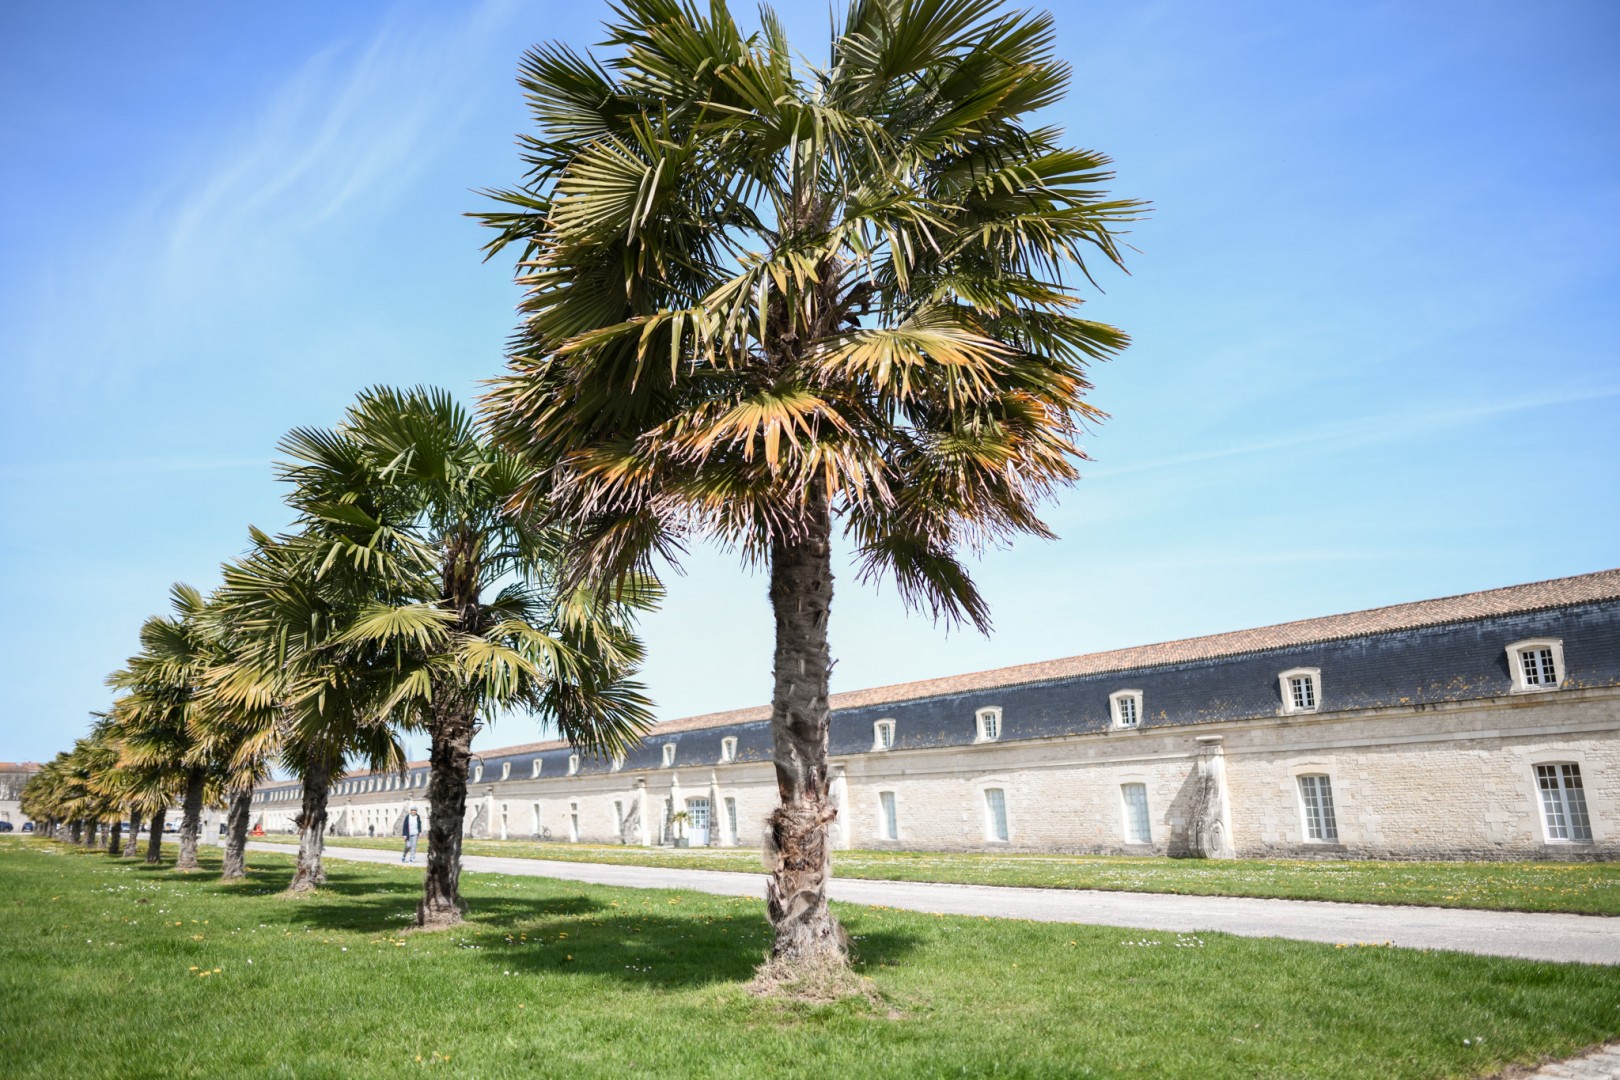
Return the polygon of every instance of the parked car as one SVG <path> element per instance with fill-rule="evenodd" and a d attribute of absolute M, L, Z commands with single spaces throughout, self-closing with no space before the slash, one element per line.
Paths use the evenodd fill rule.
<path fill-rule="evenodd" d="M 35 831 L 35 823 L 31 821 L 23 823 L 22 831 L 26 833 L 30 833 Z"/>
<path fill-rule="evenodd" d="M 0 833 L 8 833 L 13 831 L 14 827 L 12 823 L 8 821 L 0 821 Z"/>

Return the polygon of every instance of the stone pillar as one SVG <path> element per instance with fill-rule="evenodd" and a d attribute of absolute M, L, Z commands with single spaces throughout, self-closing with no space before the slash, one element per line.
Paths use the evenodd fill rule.
<path fill-rule="evenodd" d="M 846 820 L 848 809 L 848 799 L 846 769 L 845 765 L 836 763 L 831 766 L 832 772 L 829 788 L 830 800 L 838 815 L 831 826 L 830 843 L 835 850 L 848 849 L 851 845 L 851 833 Z"/>
<path fill-rule="evenodd" d="M 638 823 L 637 828 L 637 838 L 640 846 L 651 846 L 653 842 L 650 821 L 649 806 L 646 777 L 641 777 L 636 780 L 633 796 L 636 802 Z"/>
<path fill-rule="evenodd" d="M 1235 858 L 1235 849 L 1231 833 L 1231 816 L 1229 795 L 1224 765 L 1223 737 L 1218 734 L 1196 737 L 1195 766 L 1195 798 L 1189 838 L 1190 853 L 1197 857 L 1210 858 Z"/>
<path fill-rule="evenodd" d="M 683 798 L 680 788 L 678 774 L 671 773 L 667 820 L 675 814 L 684 811 Z M 676 838 L 686 834 L 671 823 L 669 827 L 669 839 L 672 847 Z"/>
<path fill-rule="evenodd" d="M 714 847 L 724 846 L 726 835 L 717 774 L 711 771 L 707 795 L 709 803 L 709 846 Z"/>

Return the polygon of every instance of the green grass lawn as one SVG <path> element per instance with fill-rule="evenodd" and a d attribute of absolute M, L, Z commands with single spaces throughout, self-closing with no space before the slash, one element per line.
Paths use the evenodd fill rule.
<path fill-rule="evenodd" d="M 863 972 L 883 1001 L 814 1006 L 753 999 L 744 988 L 769 939 L 759 901 L 470 873 L 462 882 L 473 913 L 465 928 L 442 934 L 404 934 L 420 889 L 420 869 L 331 863 L 329 888 L 299 901 L 276 895 L 290 877 L 290 858 L 253 853 L 249 881 L 223 887 L 209 871 L 188 876 L 32 839 L 0 838 L 0 1070 L 9 1077 L 264 1076 L 595 1076 L 772 1077 L 918 1076 L 1405 1077 L 1474 1076 L 1620 1036 L 1620 969 L 1214 935 L 1188 936 L 840 906 Z"/>
<path fill-rule="evenodd" d="M 834 855 L 835 874 L 850 878 L 1344 901 L 1353 902 L 1620 915 L 1620 864 L 1597 862 L 1413 862 L 1281 860 L 1212 860 L 1062 855 L 846 851 Z M 751 872 L 761 868 L 757 851 L 741 849 L 670 849 L 513 841 L 466 841 L 465 854 Z M 399 839 L 329 837 L 329 845 L 399 849 Z M 296 843 L 294 838 L 271 836 L 265 840 Z"/>

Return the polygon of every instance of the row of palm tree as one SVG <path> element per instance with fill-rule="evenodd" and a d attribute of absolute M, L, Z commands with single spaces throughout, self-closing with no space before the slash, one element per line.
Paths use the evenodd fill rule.
<path fill-rule="evenodd" d="M 1081 316 L 1078 290 L 1099 262 L 1121 266 L 1122 233 L 1143 204 L 1108 196 L 1108 157 L 1073 147 L 1035 115 L 1062 99 L 1069 80 L 1050 16 L 969 0 L 851 0 L 818 67 L 800 57 L 767 7 L 758 32 L 744 32 L 722 0 L 616 0 L 604 60 L 556 43 L 526 53 L 519 79 L 537 130 L 520 138 L 527 172 L 481 219 L 495 231 L 486 254 L 516 250 L 523 304 L 506 369 L 482 401 L 490 441 L 442 393 L 377 390 L 364 395 L 337 430 L 298 429 L 282 443 L 298 526 L 285 536 L 258 535 L 196 618 L 214 633 L 185 699 L 174 691 L 185 663 L 151 673 L 132 660 L 116 707 L 157 726 L 182 717 L 173 761 L 187 769 L 184 808 L 275 758 L 305 782 L 297 888 L 318 884 L 327 787 L 350 761 L 395 762 L 400 732 L 425 730 L 432 740 L 430 866 L 417 921 L 440 926 L 460 919 L 456 876 L 470 742 L 479 724 L 505 708 L 539 712 L 579 747 L 615 755 L 637 736 L 649 714 L 630 676 L 641 656 L 627 619 L 653 595 L 648 582 L 696 536 L 712 537 L 767 570 L 776 631 L 771 710 L 780 805 L 765 824 L 774 959 L 792 968 L 844 962 L 845 936 L 827 909 L 832 805 L 827 749 L 833 530 L 840 523 L 865 579 L 892 579 L 906 605 L 987 630 L 989 610 L 959 554 L 1028 534 L 1049 538 L 1038 504 L 1078 476 L 1083 428 L 1104 415 L 1086 401 L 1088 366 L 1126 347 L 1125 333 Z M 226 718 L 216 730 L 184 711 Z"/>
<path fill-rule="evenodd" d="M 298 855 L 290 892 L 314 890 L 325 881 L 322 857 L 330 786 L 357 764 L 379 771 L 404 767 L 403 737 L 423 731 L 431 743 L 428 866 L 416 921 L 427 928 L 461 921 L 460 848 L 472 738 L 483 724 L 513 709 L 538 715 L 577 747 L 605 757 L 624 753 L 651 721 L 650 704 L 632 678 L 643 657 L 630 620 L 657 597 L 656 585 L 634 579 L 612 593 L 564 583 L 556 571 L 566 541 L 561 529 L 512 499 L 526 473 L 519 460 L 481 435 L 468 412 L 442 390 L 377 388 L 363 392 L 336 428 L 296 428 L 278 444 L 294 525 L 279 535 L 251 529 L 247 554 L 224 564 L 221 583 L 208 597 L 186 585 L 173 587 L 170 614 L 149 619 L 140 631 L 141 650 L 107 680 L 118 696 L 87 737 L 43 769 L 24 791 L 28 811 L 54 835 L 62 822 L 79 836 L 94 835 L 100 822 L 153 820 L 153 859 L 168 805 L 181 807 L 177 869 L 196 869 L 200 821 L 205 805 L 228 807 L 223 877 L 242 876 L 254 787 L 278 764 L 302 782 Z"/>

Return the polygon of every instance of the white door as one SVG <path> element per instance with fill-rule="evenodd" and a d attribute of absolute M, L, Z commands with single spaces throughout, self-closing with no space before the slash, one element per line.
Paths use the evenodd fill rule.
<path fill-rule="evenodd" d="M 696 847 L 709 845 L 710 829 L 710 804 L 708 798 L 688 798 L 686 802 L 686 809 L 689 817 L 688 830 L 690 845 Z"/>

